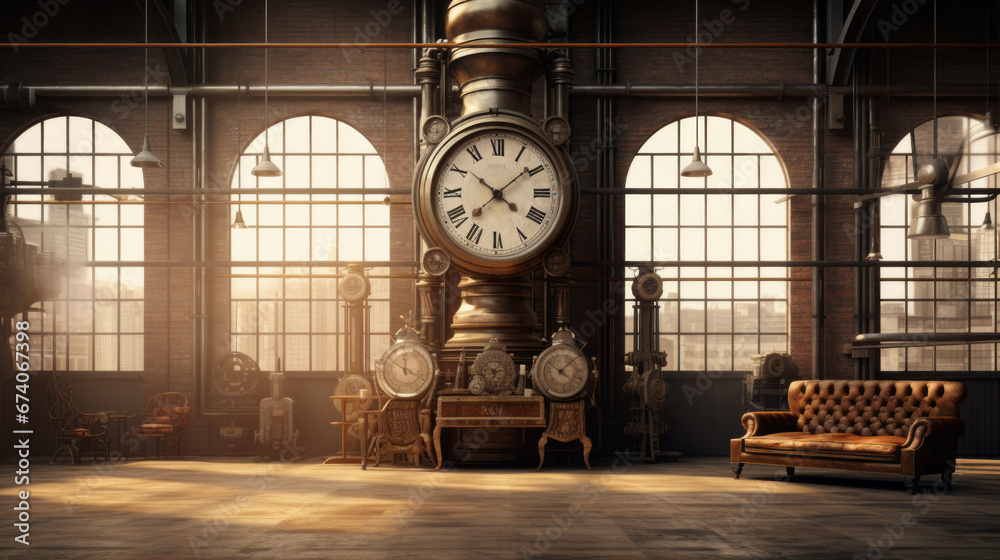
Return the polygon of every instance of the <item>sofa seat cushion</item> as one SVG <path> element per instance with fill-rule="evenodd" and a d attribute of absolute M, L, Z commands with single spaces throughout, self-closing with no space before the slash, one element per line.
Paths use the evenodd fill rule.
<path fill-rule="evenodd" d="M 748 452 L 786 454 L 792 453 L 804 456 L 895 462 L 900 461 L 900 450 L 905 441 L 905 437 L 889 436 L 860 436 L 852 434 L 838 433 L 812 434 L 805 432 L 784 432 L 744 438 L 744 450 Z"/>

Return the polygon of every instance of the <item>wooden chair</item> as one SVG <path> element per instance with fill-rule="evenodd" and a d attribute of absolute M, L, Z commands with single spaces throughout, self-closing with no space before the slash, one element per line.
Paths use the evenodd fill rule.
<path fill-rule="evenodd" d="M 143 456 L 148 458 L 147 445 L 150 440 L 156 441 L 156 457 L 173 455 L 178 458 L 183 458 L 186 450 L 186 431 L 189 412 L 188 399 L 184 394 L 177 392 L 166 392 L 155 395 L 148 400 L 143 410 L 134 419 L 131 434 L 132 443 L 127 448 L 134 451 L 141 441 L 143 448 Z"/>
<path fill-rule="evenodd" d="M 431 465 L 435 465 L 432 432 L 432 409 L 439 372 L 435 372 L 435 376 L 430 389 L 422 400 L 389 398 L 378 389 L 380 402 L 384 402 L 380 409 L 362 412 L 362 436 L 365 441 L 365 452 L 361 467 L 366 467 L 369 460 L 374 461 L 374 466 L 378 466 L 383 459 L 393 463 L 396 455 L 404 455 L 416 466 L 420 466 L 422 457 L 426 457 Z"/>
<path fill-rule="evenodd" d="M 81 451 L 89 449 L 97 460 L 99 451 L 103 452 L 105 461 L 109 459 L 109 421 L 106 413 L 82 413 L 73 404 L 73 388 L 58 374 L 53 371 L 53 380 L 47 384 L 48 412 L 53 425 L 56 441 L 56 450 L 50 463 L 55 463 L 61 454 L 68 453 L 72 464 L 79 464 Z"/>

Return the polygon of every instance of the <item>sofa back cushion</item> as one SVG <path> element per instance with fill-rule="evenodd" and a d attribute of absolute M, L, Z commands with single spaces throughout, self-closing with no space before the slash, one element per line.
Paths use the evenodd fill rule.
<path fill-rule="evenodd" d="M 865 436 L 884 435 L 905 437 L 913 420 L 923 416 L 958 416 L 959 407 L 966 394 L 965 384 L 953 381 L 837 381 L 799 380 L 790 384 L 788 394 L 789 410 L 798 416 L 798 426 L 802 431 L 815 434 L 828 433 L 848 433 Z"/>

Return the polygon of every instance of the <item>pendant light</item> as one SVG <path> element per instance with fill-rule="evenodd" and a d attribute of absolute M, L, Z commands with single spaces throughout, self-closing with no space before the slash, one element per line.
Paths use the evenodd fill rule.
<path fill-rule="evenodd" d="M 919 240 L 950 239 L 950 230 L 946 218 L 943 214 L 940 193 L 948 184 L 950 172 L 947 163 L 939 158 L 938 143 L 937 76 L 937 2 L 933 0 L 933 42 L 935 46 L 932 50 L 933 78 L 933 88 L 932 92 L 933 106 L 933 158 L 922 166 L 917 173 L 917 180 L 921 185 L 916 215 L 911 221 L 907 238 Z"/>
<path fill-rule="evenodd" d="M 144 21 L 144 42 L 147 46 L 144 47 L 144 92 L 145 120 L 144 137 L 141 151 L 136 154 L 130 162 L 131 166 L 144 169 L 160 168 L 164 166 L 159 158 L 150 150 L 150 146 L 148 134 L 148 27 L 148 0 L 145 1 Z"/>
<path fill-rule="evenodd" d="M 265 88 L 264 92 L 265 136 L 265 145 L 262 157 L 260 161 L 251 171 L 252 175 L 258 177 L 278 177 L 282 175 L 282 172 L 278 166 L 271 161 L 268 142 L 269 131 L 268 122 L 268 51 L 267 47 L 268 39 L 268 2 L 265 0 L 264 5 L 265 32 L 264 82 Z"/>
<path fill-rule="evenodd" d="M 682 177 L 706 177 L 712 175 L 712 171 L 710 167 L 702 161 L 699 145 L 700 138 L 699 133 L 698 89 L 699 81 L 699 57 L 698 34 L 698 23 L 699 19 L 698 0 L 695 0 L 695 55 L 694 59 L 695 65 L 695 146 L 693 152 L 692 160 L 680 173 Z"/>
<path fill-rule="evenodd" d="M 238 209 L 233 223 L 231 226 L 232 229 L 249 229 L 243 218 L 241 209 L 238 205 Z"/>

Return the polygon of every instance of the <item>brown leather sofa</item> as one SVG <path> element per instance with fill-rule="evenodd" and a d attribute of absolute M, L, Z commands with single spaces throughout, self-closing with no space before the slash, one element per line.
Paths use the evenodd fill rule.
<path fill-rule="evenodd" d="M 964 424 L 958 417 L 959 407 L 968 392 L 961 382 L 945 381 L 834 381 L 800 380 L 790 384 L 788 392 L 789 411 L 766 411 L 750 412 L 741 417 L 746 433 L 742 438 L 731 440 L 731 461 L 737 479 L 746 463 L 785 466 L 790 477 L 797 466 L 842 469 L 902 475 L 908 492 L 913 493 L 921 475 L 939 473 L 946 488 L 950 485 L 954 470 L 958 438 L 964 433 Z"/>

